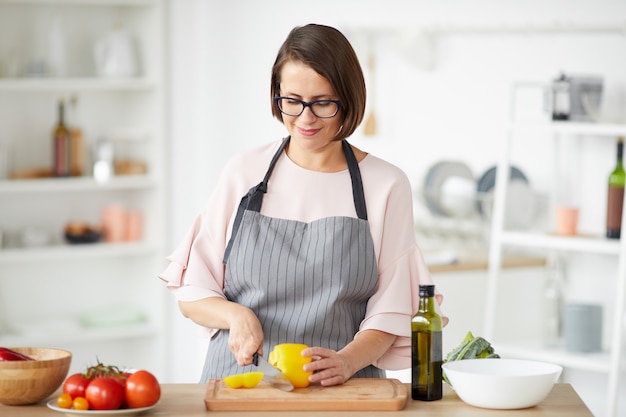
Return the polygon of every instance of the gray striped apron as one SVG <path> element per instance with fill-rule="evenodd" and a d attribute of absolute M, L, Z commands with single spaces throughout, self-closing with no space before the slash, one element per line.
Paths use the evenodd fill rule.
<path fill-rule="evenodd" d="M 343 140 L 343 148 L 352 182 L 353 197 L 358 218 L 346 217 L 326 217 L 309 223 L 269 217 L 260 214 L 261 204 L 272 171 L 290 138 L 287 136 L 274 156 L 263 181 L 252 189 L 243 197 L 235 219 L 232 234 L 223 260 L 226 265 L 224 291 L 227 299 L 250 307 L 260 320 L 264 334 L 263 352 L 267 355 L 278 343 L 300 343 L 340 350 L 352 340 L 365 316 L 367 303 L 378 287 L 378 273 L 373 243 L 369 227 L 359 167 L 350 145 Z M 239 367 L 228 347 L 228 330 L 221 330 L 210 342 L 202 375 L 201 382 L 237 373 L 250 371 L 253 367 Z M 357 372 L 354 377 L 385 377 L 385 372 L 371 365 Z"/>

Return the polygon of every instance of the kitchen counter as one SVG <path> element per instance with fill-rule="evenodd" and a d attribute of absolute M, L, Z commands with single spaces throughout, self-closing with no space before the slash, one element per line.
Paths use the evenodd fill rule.
<path fill-rule="evenodd" d="M 436 259 L 436 253 L 425 251 L 424 254 L 428 268 L 431 273 L 451 272 L 460 272 L 482 270 L 487 271 L 489 265 L 488 258 L 488 250 L 454 250 L 452 251 L 446 251 L 451 254 L 456 253 L 455 260 L 450 262 L 437 262 L 429 263 L 427 260 L 431 258 Z M 546 265 L 546 259 L 541 257 L 531 256 L 527 254 L 507 253 L 503 253 L 502 260 L 502 266 L 504 269 L 515 268 L 543 267 Z"/>
<path fill-rule="evenodd" d="M 335 412 L 311 411 L 294 412 L 290 411 L 279 412 L 273 411 L 262 412 L 214 411 L 206 411 L 204 403 L 206 384 L 162 384 L 162 398 L 155 408 L 141 416 L 182 416 L 189 417 L 200 416 L 205 417 L 209 416 L 248 417 L 252 415 L 260 417 L 273 417 L 277 415 L 294 416 L 335 416 L 339 414 L 346 417 L 353 416 L 415 416 L 417 412 L 430 417 L 444 416 L 449 417 L 484 416 L 495 415 L 511 417 L 522 416 L 530 417 L 534 416 L 569 417 L 594 417 L 570 384 L 556 384 L 549 396 L 538 406 L 520 410 L 489 410 L 470 406 L 462 402 L 458 397 L 448 386 L 444 384 L 444 398 L 439 401 L 430 402 L 412 401 L 410 397 L 404 410 L 383 412 L 379 411 L 366 412 L 358 411 Z M 0 415 L 15 417 L 46 417 L 63 416 L 64 414 L 48 409 L 44 402 L 33 406 L 8 406 L 0 405 Z"/>

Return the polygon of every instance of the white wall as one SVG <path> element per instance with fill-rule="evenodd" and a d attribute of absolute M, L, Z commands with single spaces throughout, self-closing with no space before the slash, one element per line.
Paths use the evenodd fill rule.
<path fill-rule="evenodd" d="M 215 1 L 181 0 L 171 6 L 175 12 L 193 14 L 179 23 L 184 34 L 172 33 L 178 46 L 186 48 L 182 59 L 172 59 L 176 92 L 182 86 L 188 93 L 177 101 L 174 96 L 173 114 L 182 120 L 174 125 L 174 147 L 186 141 L 196 147 L 181 154 L 184 163 L 175 163 L 175 169 L 198 170 L 184 179 L 189 189 L 182 209 L 192 213 L 188 199 L 191 194 L 196 208 L 208 192 L 225 156 L 254 144 L 276 139 L 286 132 L 270 115 L 268 91 L 270 69 L 279 46 L 293 26 L 313 22 L 335 25 L 349 35 L 365 64 L 368 48 L 360 28 L 379 28 L 375 46 L 378 57 L 378 71 L 375 94 L 380 133 L 376 138 L 363 138 L 357 133 L 352 140 L 366 150 L 388 159 L 402 167 L 418 188 L 427 168 L 442 158 L 465 160 L 478 176 L 496 162 L 505 133 L 510 84 L 516 80 L 549 80 L 562 70 L 574 73 L 596 73 L 604 75 L 607 89 L 614 95 L 626 86 L 626 40 L 625 36 L 566 34 L 452 35 L 433 38 L 434 65 L 431 70 L 418 69 L 409 62 L 416 57 L 396 50 L 397 35 L 419 27 L 429 27 L 435 24 L 535 24 L 576 21 L 589 22 L 623 21 L 626 16 L 626 3 L 618 0 L 587 1 L 446 1 L 440 2 L 401 0 L 383 1 L 322 1 L 300 4 L 297 9 L 288 1 Z M 604 177 L 613 159 L 612 144 L 605 143 L 607 150 L 601 149 L 600 176 Z M 546 168 L 526 171 L 541 189 Z M 522 150 L 521 168 L 526 168 L 537 149 L 530 147 Z M 238 112 L 228 110 L 241 107 L 243 101 L 246 111 Z M 175 224 L 175 236 L 181 234 L 182 226 Z M 587 226 L 583 218 L 583 227 L 598 228 L 600 223 Z M 174 221 L 186 223 L 179 215 Z M 178 71 L 185 79 L 175 77 Z"/>
<path fill-rule="evenodd" d="M 268 94 L 270 69 L 278 49 L 291 27 L 312 22 L 333 25 L 344 31 L 353 42 L 365 66 L 368 48 L 362 29 L 377 28 L 375 45 L 378 61 L 375 97 L 380 133 L 375 137 L 364 137 L 358 132 L 352 141 L 363 149 L 396 163 L 407 172 L 417 192 L 428 166 L 441 159 L 461 160 L 469 164 L 477 177 L 496 162 L 505 134 L 511 83 L 520 80 L 548 81 L 560 71 L 604 75 L 608 103 L 616 103 L 626 89 L 626 36 L 620 35 L 567 33 L 543 34 L 535 32 L 508 34 L 453 34 L 432 38 L 434 57 L 432 69 L 415 66 L 419 51 L 401 53 L 398 48 L 398 35 L 408 34 L 417 28 L 438 25 L 490 25 L 551 24 L 555 22 L 625 22 L 626 4 L 623 0 L 577 1 L 533 0 L 503 2 L 495 0 L 465 1 L 387 0 L 299 2 L 243 0 L 229 1 L 177 0 L 171 2 L 172 150 L 172 248 L 180 238 L 204 202 L 225 159 L 241 148 L 276 139 L 284 134 L 282 126 L 271 117 Z M 613 142 L 582 144 L 584 153 L 581 197 L 593 203 L 581 215 L 581 230 L 600 232 L 604 223 L 605 179 L 614 161 Z M 173 309 L 175 329 L 172 379 L 176 381 L 195 381 L 200 374 L 204 345 L 196 340 L 191 326 Z M 554 185 L 551 174 L 552 151 L 541 138 L 530 138 L 515 147 L 516 155 L 513 161 L 529 175 L 532 186 L 541 191 L 549 191 Z M 606 294 L 612 283 L 600 283 L 596 298 Z M 530 117 L 541 115 L 541 103 L 538 98 Z"/>

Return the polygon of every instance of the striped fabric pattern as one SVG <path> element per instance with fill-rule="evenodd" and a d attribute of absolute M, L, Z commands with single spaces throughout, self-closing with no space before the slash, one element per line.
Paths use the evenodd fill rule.
<path fill-rule="evenodd" d="M 352 340 L 364 317 L 368 299 L 377 290 L 378 274 L 373 244 L 367 221 L 349 217 L 328 217 L 308 223 L 268 217 L 253 211 L 246 211 L 234 242 L 225 277 L 225 293 L 228 299 L 250 307 L 260 319 L 264 332 L 264 351 L 266 355 L 277 343 L 293 342 L 339 350 Z M 245 371 L 237 365 L 228 348 L 228 331 L 222 331 L 211 341 L 203 375 L 203 381 Z M 355 376 L 372 377 L 383 377 L 382 371 L 370 366 Z"/>

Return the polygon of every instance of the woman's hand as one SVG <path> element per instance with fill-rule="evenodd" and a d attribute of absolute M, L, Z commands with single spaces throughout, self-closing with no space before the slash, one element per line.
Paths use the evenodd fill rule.
<path fill-rule="evenodd" d="M 309 378 L 310 383 L 319 383 L 323 386 L 330 386 L 344 384 L 355 372 L 347 359 L 339 353 L 330 349 L 319 347 L 309 347 L 302 351 L 302 356 L 312 357 L 313 361 L 303 366 L 304 370 L 308 372 L 312 371 L 313 373 Z"/>
<path fill-rule="evenodd" d="M 242 308 L 232 315 L 229 321 L 229 337 L 228 342 L 230 350 L 233 354 L 239 366 L 244 366 L 252 364 L 254 353 L 258 352 L 262 355 L 263 335 L 263 331 L 259 320 L 252 310 L 242 306 Z"/>
<path fill-rule="evenodd" d="M 229 329 L 229 348 L 240 366 L 251 365 L 254 352 L 261 353 L 264 337 L 261 325 L 255 313 L 247 307 L 218 297 L 210 297 L 199 300 L 188 302 L 179 301 L 179 307 L 184 316 L 205 327 L 215 329 Z"/>
<path fill-rule="evenodd" d="M 356 335 L 355 339 L 338 352 L 330 349 L 319 347 L 311 347 L 303 350 L 301 355 L 310 357 L 314 360 L 304 366 L 304 370 L 314 372 L 309 378 L 310 383 L 319 383 L 323 386 L 339 385 L 345 383 L 359 370 L 375 362 L 386 352 L 396 339 L 395 335 L 377 330 L 370 329 L 362 331 Z"/>

